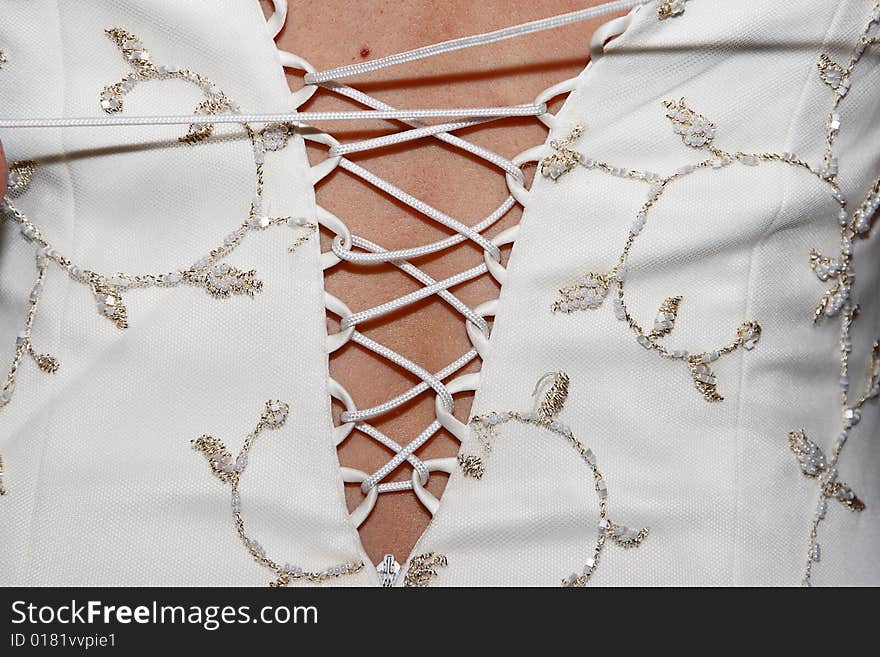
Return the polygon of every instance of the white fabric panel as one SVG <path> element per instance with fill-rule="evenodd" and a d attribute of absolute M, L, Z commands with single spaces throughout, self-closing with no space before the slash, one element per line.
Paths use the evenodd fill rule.
<path fill-rule="evenodd" d="M 631 527 L 650 526 L 651 534 L 637 550 L 606 546 L 593 585 L 798 585 L 802 577 L 818 486 L 801 474 L 787 441 L 788 432 L 804 428 L 828 454 L 839 429 L 837 319 L 813 326 L 812 313 L 823 288 L 809 267 L 810 248 L 836 254 L 839 240 L 835 206 L 826 187 L 806 173 L 778 163 L 751 167 L 735 164 L 719 171 L 705 170 L 671 185 L 653 210 L 632 252 L 626 290 L 629 308 L 643 325 L 650 325 L 661 301 L 677 294 L 684 298 L 668 347 L 697 353 L 728 343 L 743 320 L 760 321 L 764 335 L 756 348 L 713 363 L 725 401 L 710 405 L 696 392 L 686 367 L 641 349 L 624 323 L 615 320 L 609 299 L 600 310 L 554 315 L 549 312 L 557 289 L 588 272 L 606 272 L 614 265 L 649 186 L 578 168 L 555 182 L 537 177 L 511 261 L 474 411 L 531 410 L 533 384 L 547 371 L 566 370 L 572 381 L 568 403 L 560 418 L 595 452 L 609 488 L 609 516 Z M 815 64 L 823 50 L 846 62 L 874 2 L 717 2 L 694 0 L 681 17 L 659 22 L 653 5 L 639 11 L 627 32 L 608 46 L 606 56 L 587 69 L 560 114 L 559 139 L 577 122 L 587 128 L 576 149 L 613 165 L 666 173 L 707 156 L 682 144 L 665 115 L 662 100 L 681 98 L 718 125 L 717 146 L 731 152 L 792 152 L 820 166 L 833 91 L 820 80 Z M 450 585 L 555 585 L 571 572 L 580 572 L 595 543 L 596 501 L 586 468 L 567 445 L 533 427 L 503 426 L 480 482 L 453 474 L 438 513 L 415 552 L 437 551 L 450 560 L 436 583 Z M 877 408 L 873 403 L 852 435 L 840 463 L 840 475 L 868 505 L 857 515 L 833 501 L 821 529 L 822 561 L 814 566 L 813 584 L 880 584 L 875 548 L 880 537 Z M 842 109 L 840 181 L 851 208 L 857 206 L 880 169 L 877 85 L 880 69 L 875 53 L 862 60 Z M 871 341 L 880 335 L 877 302 L 877 237 L 856 250 L 857 300 L 862 306 L 852 357 L 854 394 L 860 392 Z M 465 444 L 464 453 L 476 453 L 477 444 Z"/>
<path fill-rule="evenodd" d="M 549 312 L 558 288 L 587 271 L 607 272 L 619 254 L 648 186 L 579 168 L 554 183 L 539 176 L 533 188 L 502 296 L 475 410 L 530 410 L 533 384 L 547 371 L 564 369 L 573 381 L 562 419 L 595 452 L 609 488 L 608 511 L 615 521 L 652 530 L 637 550 L 607 545 L 592 585 L 795 585 L 800 583 L 817 488 L 801 474 L 787 444 L 788 431 L 804 428 L 827 452 L 838 430 L 837 321 L 813 326 L 811 313 L 823 289 L 808 265 L 810 248 L 834 253 L 839 240 L 834 203 L 816 179 L 782 164 L 734 165 L 720 171 L 702 171 L 672 185 L 655 207 L 633 251 L 627 283 L 628 305 L 642 323 L 651 323 L 661 300 L 676 294 L 685 298 L 669 346 L 698 352 L 730 341 L 741 322 L 756 319 L 764 328 L 757 348 L 713 363 L 725 402 L 709 405 L 695 389 L 686 368 L 644 351 L 610 308 L 558 316 Z M 208 431 L 236 451 L 270 397 L 291 402 L 286 427 L 259 436 L 240 489 L 249 530 L 275 559 L 317 569 L 366 557 L 346 512 L 330 421 L 321 276 L 315 240 L 288 255 L 295 233 L 277 228 L 250 236 L 228 261 L 244 269 L 256 268 L 265 288 L 254 298 L 213 299 L 198 288 L 128 292 L 129 329 L 122 332 L 96 313 L 92 293 L 52 268 L 34 328 L 34 345 L 58 357 L 63 367 L 52 377 L 23 362 L 13 402 L 0 413 L 0 445 L 8 494 L 0 500 L 0 582 L 5 584 L 262 585 L 270 574 L 252 561 L 233 530 L 228 491 L 188 442 Z M 718 125 L 717 145 L 729 151 L 790 151 L 819 164 L 832 93 L 815 71 L 820 51 L 843 61 L 866 20 L 872 1 L 783 3 L 691 1 L 682 17 L 658 22 L 655 5 L 646 6 L 600 60 L 585 70 L 561 112 L 559 138 L 576 122 L 588 128 L 576 148 L 612 164 L 666 173 L 704 158 L 674 135 L 661 101 L 681 97 Z M 195 146 L 177 145 L 180 127 L 11 131 L 2 136 L 9 160 L 36 159 L 43 164 L 26 195 L 16 201 L 62 251 L 98 271 L 165 271 L 198 259 L 244 218 L 254 189 L 250 144 L 228 128 L 229 138 Z M 1 1 L 0 44 L 10 59 L 0 72 L 0 103 L 8 116 L 97 114 L 99 92 L 129 69 L 103 29 L 117 26 L 137 34 L 160 63 L 180 65 L 207 75 L 247 112 L 287 110 L 287 84 L 257 2 L 98 1 Z M 587 468 L 559 437 L 515 424 L 503 427 L 482 481 L 452 475 L 437 514 L 413 553 L 436 551 L 449 557 L 435 585 L 551 585 L 582 566 L 595 541 L 596 500 Z M 880 535 L 876 404 L 868 406 L 840 461 L 840 474 L 868 505 L 857 515 L 832 502 L 819 534 L 824 551 L 813 578 L 815 584 L 879 584 L 874 547 Z M 851 206 L 858 204 L 880 168 L 878 112 L 880 68 L 875 51 L 861 62 L 841 111 L 840 182 Z M 0 364 L 9 360 L 33 278 L 32 253 L 7 224 L 0 227 Z M 267 155 L 267 194 L 275 214 L 314 217 L 314 198 L 302 141 L 294 140 L 285 150 Z M 871 341 L 879 335 L 877 238 L 856 244 L 857 296 L 863 311 L 854 328 L 852 379 L 858 387 Z M 131 114 L 188 112 L 200 100 L 191 89 L 172 82 L 148 82 L 131 92 L 124 111 Z M 371 585 L 378 581 L 369 568 L 332 584 Z"/>
<path fill-rule="evenodd" d="M 235 452 L 259 419 L 265 399 L 280 398 L 292 404 L 286 427 L 261 434 L 240 487 L 247 529 L 277 560 L 316 570 L 363 558 L 356 533 L 347 520 L 336 454 L 331 441 L 319 249 L 314 238 L 292 255 L 286 249 L 300 233 L 281 226 L 249 236 L 227 261 L 244 269 L 255 268 L 265 287 L 253 299 L 237 296 L 218 301 L 196 287 L 126 293 L 130 327 L 122 332 L 97 313 L 92 293 L 52 266 L 34 328 L 34 344 L 59 358 L 62 367 L 54 377 L 38 371 L 28 359 L 20 369 L 15 396 L 0 418 L 0 451 L 5 459 L 7 495 L 0 500 L 0 581 L 6 584 L 265 585 L 272 575 L 253 561 L 234 532 L 228 487 L 212 475 L 203 456 L 190 448 L 190 440 L 210 431 Z M 226 128 L 230 139 L 190 146 L 177 143 L 186 126 L 158 128 L 10 131 L 2 136 L 10 160 L 33 159 L 43 163 L 27 193 L 16 201 L 61 252 L 98 271 L 157 272 L 188 266 L 216 245 L 246 218 L 255 183 L 252 147 L 239 130 Z M 98 114 L 101 88 L 117 80 L 130 68 L 103 29 L 118 26 L 139 36 L 157 63 L 182 66 L 208 76 L 247 112 L 289 110 L 287 84 L 257 2 L 100 1 L 23 3 L 7 0 L 0 6 L 0 41 L 10 60 L 0 73 L 0 104 L 7 115 L 85 116 Z M 33 278 L 32 250 L 4 224 L 0 284 L 0 358 L 7 363 Z M 266 155 L 266 196 L 275 215 L 315 217 L 303 141 L 295 139 L 282 151 Z M 152 81 L 140 84 L 126 99 L 125 114 L 166 114 L 191 112 L 201 97 L 184 83 Z M 370 584 L 376 577 L 368 571 L 352 580 Z"/>

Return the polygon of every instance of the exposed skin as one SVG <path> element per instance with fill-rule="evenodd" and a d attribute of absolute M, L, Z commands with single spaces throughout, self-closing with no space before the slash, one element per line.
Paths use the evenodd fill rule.
<path fill-rule="evenodd" d="M 380 57 L 430 44 L 601 4 L 605 0 L 533 0 L 527 4 L 508 0 L 291 0 L 287 24 L 277 40 L 280 47 L 302 56 L 319 70 Z M 587 63 L 590 38 L 594 29 L 608 17 L 484 46 L 458 51 L 344 81 L 398 108 L 501 106 L 531 102 L 541 90 L 579 73 Z M 348 157 L 409 193 L 471 226 L 493 211 L 508 194 L 501 170 L 436 140 L 428 139 Z M 344 220 L 355 234 L 362 235 L 390 250 L 424 244 L 449 236 L 450 232 L 338 169 L 317 187 L 317 202 Z M 470 349 L 462 317 L 437 296 L 359 327 L 362 332 L 435 373 Z M 430 515 L 411 492 L 380 494 L 375 509 L 359 529 L 363 545 L 374 563 L 390 552 L 403 563 L 430 520 Z M 331 358 L 330 374 L 348 389 L 360 408 L 382 403 L 420 381 L 351 342 Z M 351 266 L 343 264 L 331 269 L 325 276 L 326 290 L 344 300 L 355 313 L 418 288 L 412 279 L 391 265 Z M 546 140 L 546 130 L 535 118 L 503 120 L 456 133 L 507 158 Z M 434 395 L 425 395 L 372 423 L 380 430 L 404 445 L 434 420 Z M 416 263 L 437 280 L 477 265 L 483 257 L 479 248 L 467 241 L 450 250 L 421 259 Z M 340 463 L 371 473 L 392 456 L 390 450 L 354 431 L 339 450 Z M 394 132 L 402 127 L 397 122 L 315 124 L 344 143 Z M 499 294 L 495 281 L 485 276 L 451 290 L 471 308 Z M 459 444 L 443 430 L 417 453 L 424 459 L 456 455 Z M 359 105 L 321 89 L 301 110 L 364 109 Z M 492 236 L 519 221 L 522 212 L 517 205 L 486 236 Z M 456 395 L 455 415 L 466 423 L 473 395 Z M 426 488 L 440 498 L 448 476 L 434 472 Z M 348 507 L 353 510 L 364 498 L 357 485 L 345 485 Z M 0 143 L 0 196 L 5 193 L 8 165 Z M 412 468 L 406 463 L 386 481 L 409 480 Z M 291 89 L 302 87 L 301 72 L 288 71 Z M 325 150 L 309 147 L 313 164 L 325 158 Z M 270 0 L 260 0 L 267 15 L 273 10 Z M 560 109 L 562 98 L 550 103 L 552 113 Z M 477 371 L 478 361 L 460 372 Z M 323 234 L 323 249 L 328 249 L 329 237 Z M 328 330 L 337 331 L 336 323 L 331 321 Z M 342 409 L 334 405 L 335 418 Z"/>
<path fill-rule="evenodd" d="M 600 4 L 602 0 L 534 0 L 524 3 L 501 0 L 326 0 L 291 2 L 287 25 L 277 40 L 280 46 L 305 58 L 319 70 L 380 57 L 448 39 L 478 33 Z M 512 105 L 530 101 L 544 88 L 578 74 L 586 64 L 592 32 L 605 18 L 423 60 L 343 81 L 400 108 Z M 350 156 L 353 161 L 470 226 L 489 214 L 508 194 L 501 170 L 432 139 Z M 339 169 L 317 187 L 317 202 L 347 222 L 352 231 L 390 249 L 429 243 L 450 233 Z M 366 335 L 400 352 L 434 373 L 470 348 L 462 317 L 436 296 L 414 306 L 359 327 Z M 431 518 L 411 492 L 380 494 L 375 509 L 359 530 L 366 552 L 375 563 L 390 552 L 403 563 Z M 331 359 L 331 375 L 349 390 L 360 408 L 380 403 L 418 383 L 416 379 L 350 342 Z M 326 288 L 357 312 L 418 288 L 411 278 L 389 265 L 367 267 L 340 265 L 326 273 Z M 509 158 L 546 139 L 546 129 L 533 118 L 507 120 L 456 133 Z M 434 419 L 434 396 L 427 394 L 374 422 L 379 429 L 402 444 L 409 441 Z M 339 451 L 340 463 L 372 473 L 392 454 L 374 441 L 354 431 Z M 483 256 L 478 247 L 467 242 L 452 250 L 417 262 L 438 280 L 478 264 Z M 344 142 L 386 134 L 400 128 L 393 121 L 356 124 L 316 124 Z M 470 307 L 497 296 L 498 287 L 487 275 L 452 291 Z M 424 458 L 453 456 L 459 444 L 443 431 L 417 453 Z M 357 104 L 320 90 L 303 110 L 363 109 Z M 456 396 L 455 416 L 466 422 L 472 399 L 471 395 Z M 446 475 L 433 473 L 427 488 L 439 498 L 446 483 Z M 519 206 L 487 234 L 493 235 L 520 220 Z M 357 484 L 345 486 L 350 510 L 364 499 Z M 411 470 L 407 463 L 388 479 L 392 481 L 410 478 Z M 324 148 L 309 149 L 313 164 L 326 157 Z M 301 87 L 301 72 L 289 71 L 291 88 Z M 563 99 L 555 100 L 550 111 L 557 111 Z"/>

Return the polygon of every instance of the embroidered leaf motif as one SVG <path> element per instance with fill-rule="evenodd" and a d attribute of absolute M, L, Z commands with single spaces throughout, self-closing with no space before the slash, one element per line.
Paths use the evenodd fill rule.
<path fill-rule="evenodd" d="M 469 455 L 459 454 L 457 459 L 464 475 L 465 476 L 480 480 L 485 473 L 484 465 L 481 457 L 474 455 Z"/>
<path fill-rule="evenodd" d="M 245 294 L 252 296 L 262 289 L 262 281 L 256 279 L 256 270 L 242 271 L 226 263 L 222 262 L 188 276 L 190 280 L 202 285 L 211 295 L 217 298 L 226 298 L 233 294 Z"/>
<path fill-rule="evenodd" d="M 285 402 L 278 400 L 270 400 L 266 402 L 262 420 L 267 427 L 276 428 L 283 426 L 289 414 L 289 405 Z"/>
<path fill-rule="evenodd" d="M 570 380 L 567 374 L 563 372 L 555 372 L 544 376 L 537 383 L 533 396 L 536 396 L 543 385 L 552 377 L 552 382 L 541 401 L 536 411 L 538 418 L 547 421 L 551 421 L 562 411 L 569 392 Z"/>
<path fill-rule="evenodd" d="M 660 306 L 658 313 L 655 319 L 653 330 L 648 334 L 651 339 L 665 336 L 671 333 L 674 327 L 682 297 L 678 296 L 667 298 Z"/>
<path fill-rule="evenodd" d="M 835 471 L 829 471 L 827 460 L 822 450 L 802 430 L 789 433 L 789 443 L 792 451 L 797 456 L 800 468 L 804 475 L 811 478 L 820 478 L 822 483 L 822 492 L 825 497 L 836 499 L 852 511 L 861 511 L 865 509 L 864 503 L 860 500 L 846 483 L 837 481 Z"/>
<path fill-rule="evenodd" d="M 811 268 L 816 274 L 820 281 L 824 282 L 831 278 L 836 277 L 841 271 L 839 261 L 835 258 L 824 256 L 814 249 L 812 249 L 810 255 L 810 264 Z"/>
<path fill-rule="evenodd" d="M 832 317 L 837 315 L 850 298 L 850 286 L 838 279 L 833 286 L 822 295 L 814 312 L 814 323 L 817 323 L 826 317 Z"/>
<path fill-rule="evenodd" d="M 717 354 L 713 352 L 708 354 L 700 354 L 690 357 L 688 360 L 689 369 L 696 386 L 706 400 L 710 402 L 721 402 L 724 398 L 717 392 L 717 378 L 713 371 L 709 368 L 708 363 L 717 358 Z"/>
<path fill-rule="evenodd" d="M 841 95 L 845 95 L 846 91 L 850 84 L 847 71 L 840 65 L 835 62 L 826 54 L 822 53 L 817 65 L 822 80 Z"/>
<path fill-rule="evenodd" d="M 870 230 L 872 221 L 880 208 L 880 176 L 874 182 L 861 205 L 855 211 L 853 216 L 852 227 L 855 234 L 865 236 Z"/>
<path fill-rule="evenodd" d="M 828 497 L 836 499 L 850 510 L 856 512 L 860 512 L 865 510 L 866 506 L 862 500 L 858 498 L 849 486 L 842 482 L 834 482 L 823 486 L 823 493 Z"/>
<path fill-rule="evenodd" d="M 664 105 L 667 109 L 667 117 L 672 121 L 674 131 L 681 136 L 683 142 L 688 146 L 695 148 L 704 148 L 710 146 L 715 137 L 716 131 L 716 126 L 702 115 L 687 106 L 684 97 L 678 101 L 665 101 Z"/>
<path fill-rule="evenodd" d="M 738 342 L 740 346 L 749 351 L 753 349 L 759 341 L 762 334 L 762 328 L 758 322 L 750 321 L 742 324 L 737 331 Z"/>
<path fill-rule="evenodd" d="M 404 583 L 405 587 L 425 587 L 429 585 L 432 579 L 438 576 L 437 568 L 448 567 L 448 561 L 445 555 L 437 554 L 430 552 L 413 557 L 410 562 L 405 578 Z"/>
<path fill-rule="evenodd" d="M 127 310 L 122 301 L 122 297 L 118 288 L 105 283 L 96 283 L 93 287 L 97 302 L 99 312 L 116 324 L 117 328 L 122 329 L 128 328 L 127 315 Z"/>
<path fill-rule="evenodd" d="M 11 197 L 18 195 L 25 191 L 29 185 L 37 168 L 37 163 L 30 161 L 17 161 L 10 164 L 7 180 L 7 195 Z"/>
<path fill-rule="evenodd" d="M 809 477 L 816 477 L 827 470 L 827 460 L 822 450 L 806 435 L 805 431 L 789 432 L 789 442 L 791 450 L 797 457 L 802 473 Z"/>
<path fill-rule="evenodd" d="M 215 115 L 231 111 L 232 103 L 224 93 L 220 92 L 200 103 L 196 108 L 194 113 L 198 115 Z M 191 125 L 186 135 L 179 137 L 177 140 L 183 143 L 194 144 L 209 138 L 213 134 L 214 124 L 210 123 Z"/>
<path fill-rule="evenodd" d="M 553 152 L 541 161 L 540 170 L 543 176 L 556 180 L 563 175 L 574 169 L 581 159 L 581 154 L 570 147 L 583 133 L 584 128 L 577 124 L 563 141 L 551 140 L 549 144 Z"/>
<path fill-rule="evenodd" d="M 125 59 L 135 68 L 141 70 L 148 70 L 153 68 L 150 53 L 136 36 L 126 31 L 119 28 L 112 28 L 105 30 L 106 35 L 115 42 Z"/>
<path fill-rule="evenodd" d="M 57 372 L 60 366 L 59 362 L 55 357 L 48 354 L 37 354 L 33 356 L 38 367 L 44 372 L 52 374 Z"/>
<path fill-rule="evenodd" d="M 157 65 L 152 60 L 150 52 L 134 34 L 118 28 L 105 29 L 107 35 L 119 48 L 124 58 L 132 66 L 132 72 L 126 75 L 119 81 L 104 87 L 100 96 L 100 105 L 108 115 L 123 112 L 123 98 L 138 84 L 146 80 L 179 79 L 198 87 L 206 97 L 196 108 L 194 113 L 200 115 L 213 115 L 235 111 L 235 106 L 228 97 L 207 78 L 191 71 L 174 66 Z M 195 144 L 208 138 L 213 134 L 214 125 L 209 123 L 203 124 L 191 124 L 186 135 L 178 138 L 181 143 Z"/>
<path fill-rule="evenodd" d="M 207 460 L 211 469 L 215 476 L 228 483 L 230 483 L 237 479 L 239 474 L 236 464 L 231 454 L 220 440 L 210 435 L 204 435 L 199 438 L 192 441 L 193 448 L 203 453 Z"/>
<path fill-rule="evenodd" d="M 570 313 L 578 310 L 597 309 L 602 305 L 609 291 L 609 279 L 605 274 L 589 273 L 573 285 L 560 289 L 559 293 L 560 297 L 551 307 L 554 312 Z"/>
<path fill-rule="evenodd" d="M 663 0 L 658 7 L 658 15 L 661 20 L 665 20 L 671 17 L 679 16 L 684 13 L 685 9 L 686 0 Z"/>
<path fill-rule="evenodd" d="M 868 370 L 868 378 L 865 396 L 868 399 L 880 396 L 880 341 L 875 341 L 873 345 L 872 353 L 870 358 Z"/>

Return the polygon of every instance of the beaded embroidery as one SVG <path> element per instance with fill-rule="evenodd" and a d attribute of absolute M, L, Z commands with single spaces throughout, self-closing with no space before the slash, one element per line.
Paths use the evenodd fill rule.
<path fill-rule="evenodd" d="M 823 255 L 814 248 L 810 254 L 810 266 L 821 282 L 833 281 L 821 296 L 813 316 L 816 324 L 830 317 L 840 316 L 839 339 L 840 361 L 839 379 L 841 404 L 840 431 L 828 456 L 802 431 L 789 433 L 789 442 L 804 475 L 817 480 L 819 493 L 810 528 L 806 562 L 802 584 L 810 587 L 814 565 L 821 560 L 821 549 L 818 539 L 819 526 L 826 516 L 828 499 L 836 499 L 853 511 L 862 511 L 865 507 L 848 485 L 837 480 L 837 463 L 852 430 L 860 421 L 862 408 L 866 402 L 880 397 L 880 342 L 875 342 L 869 358 L 868 373 L 863 391 L 854 402 L 850 396 L 849 357 L 852 351 L 851 327 L 858 314 L 858 307 L 853 301 L 854 278 L 852 274 L 853 242 L 856 238 L 867 238 L 874 217 L 880 205 L 880 177 L 870 187 L 862 203 L 850 216 L 843 197 L 835 196 L 841 207 L 837 218 L 840 228 L 840 252 L 833 257 Z M 876 2 L 868 22 L 851 54 L 846 68 L 837 64 L 825 53 L 821 53 L 818 64 L 819 78 L 834 91 L 833 107 L 828 117 L 825 162 L 825 174 L 829 180 L 836 180 L 838 168 L 834 147 L 841 125 L 839 106 L 851 87 L 851 76 L 868 47 L 877 43 L 877 39 L 868 35 L 880 22 L 880 2 Z"/>
<path fill-rule="evenodd" d="M 851 350 L 850 328 L 859 308 L 852 302 L 853 277 L 851 271 L 854 238 L 867 237 L 874 217 L 880 207 L 880 178 L 874 181 L 861 204 L 851 216 L 837 182 L 838 161 L 834 151 L 834 143 L 841 126 L 839 105 L 850 89 L 852 73 L 868 47 L 878 43 L 877 37 L 869 34 L 880 21 L 880 2 L 877 2 L 846 67 L 836 63 L 825 52 L 820 55 L 818 63 L 819 78 L 834 91 L 833 107 L 828 116 L 824 165 L 815 167 L 791 153 L 729 153 L 714 146 L 717 128 L 714 123 L 688 105 L 684 99 L 664 103 L 674 130 L 688 147 L 709 151 L 712 157 L 695 165 L 688 165 L 665 177 L 656 174 L 617 167 L 590 158 L 573 150 L 570 145 L 584 130 L 578 125 L 566 140 L 549 143 L 554 152 L 545 162 L 575 162 L 569 167 L 557 168 L 556 179 L 575 168 L 576 164 L 620 177 L 646 182 L 652 185 L 649 197 L 633 223 L 623 252 L 615 266 L 605 273 L 589 273 L 562 290 L 552 309 L 564 313 L 598 309 L 615 288 L 614 311 L 617 318 L 626 322 L 635 333 L 639 344 L 669 359 L 686 361 L 697 388 L 707 401 L 720 401 L 716 377 L 709 367 L 711 362 L 740 348 L 751 350 L 760 339 L 761 327 L 756 321 L 745 322 L 738 328 L 736 341 L 716 351 L 692 355 L 685 351 L 670 351 L 657 341 L 672 332 L 682 301 L 681 297 L 669 297 L 661 304 L 652 329 L 647 331 L 633 319 L 625 302 L 624 287 L 627 260 L 632 244 L 645 226 L 649 211 L 671 183 L 700 169 L 722 169 L 736 162 L 750 167 L 772 162 L 783 163 L 807 172 L 828 186 L 832 197 L 838 205 L 836 220 L 841 228 L 840 254 L 832 257 L 813 249 L 809 257 L 811 268 L 821 282 L 833 282 L 823 293 L 813 314 L 815 323 L 840 315 L 842 431 L 827 459 L 822 451 L 803 431 L 790 434 L 790 446 L 798 458 L 805 475 L 817 478 L 820 483 L 820 498 L 811 531 L 808 559 L 803 584 L 809 586 L 813 563 L 819 560 L 820 549 L 816 539 L 818 525 L 825 516 L 828 497 L 838 499 L 852 510 L 859 511 L 865 507 L 847 485 L 837 481 L 835 465 L 851 428 L 859 422 L 863 403 L 880 395 L 880 343 L 875 343 L 865 391 L 854 405 L 849 402 L 848 356 Z M 663 2 L 659 8 L 661 19 L 673 15 L 673 5 L 683 11 L 685 3 Z M 469 469 L 474 470 L 474 463 L 467 463 Z"/>
<path fill-rule="evenodd" d="M 255 561 L 269 570 L 275 575 L 275 579 L 269 585 L 273 587 L 283 587 L 296 580 L 304 580 L 315 583 L 320 583 L 332 578 L 358 573 L 363 569 L 364 565 L 362 561 L 352 561 L 321 570 L 309 571 L 289 563 L 281 564 L 268 556 L 264 547 L 247 533 L 242 511 L 242 503 L 239 484 L 248 464 L 248 453 L 254 442 L 264 429 L 277 429 L 283 427 L 288 417 L 289 407 L 285 402 L 270 399 L 265 405 L 263 413 L 253 432 L 247 436 L 238 454 L 233 457 L 222 441 L 208 434 L 192 441 L 193 448 L 204 455 L 214 475 L 223 482 L 230 485 L 232 514 L 237 533 L 248 552 Z"/>
<path fill-rule="evenodd" d="M 658 6 L 658 14 L 660 19 L 663 20 L 673 17 L 682 15 L 685 10 L 686 0 L 662 0 Z"/>
<path fill-rule="evenodd" d="M 448 566 L 448 561 L 445 555 L 437 554 L 430 552 L 413 557 L 410 561 L 404 580 L 404 587 L 427 587 L 434 578 L 438 577 L 438 568 L 444 568 Z"/>
<path fill-rule="evenodd" d="M 649 183 L 651 187 L 648 198 L 631 226 L 626 243 L 617 263 L 606 273 L 590 272 L 571 284 L 559 290 L 559 298 L 551 305 L 554 312 L 570 313 L 583 310 L 597 310 L 613 294 L 613 307 L 616 318 L 627 323 L 640 346 L 665 358 L 685 363 L 696 387 L 706 401 L 717 402 L 724 400 L 717 388 L 717 377 L 710 367 L 713 362 L 740 349 L 752 350 L 760 339 L 762 331 L 760 324 L 754 321 L 743 322 L 736 330 L 736 337 L 729 343 L 714 350 L 695 353 L 683 350 L 670 350 L 660 341 L 672 333 L 683 299 L 679 296 L 668 297 L 660 305 L 651 328 L 647 330 L 633 317 L 627 305 L 624 290 L 628 258 L 633 245 L 645 226 L 649 212 L 671 183 L 702 169 L 721 169 L 737 161 L 749 166 L 769 161 L 785 162 L 806 169 L 824 180 L 820 173 L 792 155 L 728 153 L 713 146 L 716 132 L 716 125 L 681 100 L 664 103 L 674 130 L 690 148 L 710 150 L 712 157 L 698 164 L 684 166 L 665 178 L 653 173 L 615 167 L 579 154 L 566 156 L 585 167 L 621 177 Z M 565 142 L 566 146 L 583 131 L 578 125 Z M 829 182 L 838 197 L 836 184 Z M 551 142 L 551 148 L 558 148 L 555 142 Z"/>
<path fill-rule="evenodd" d="M 7 193 L 3 200 L 0 217 L 18 225 L 21 237 L 34 246 L 37 276 L 29 298 L 29 306 L 23 330 L 17 335 L 15 355 L 0 393 L 0 409 L 12 399 L 17 369 L 25 353 L 29 354 L 41 370 L 51 374 L 58 371 L 61 363 L 53 356 L 37 353 L 31 343 L 31 332 L 47 269 L 50 262 L 62 268 L 71 280 L 91 289 L 98 312 L 121 330 L 129 326 L 129 315 L 124 296 L 135 289 L 176 287 L 186 285 L 201 287 L 215 299 L 226 299 L 233 295 L 252 296 L 263 287 L 254 270 L 241 270 L 222 260 L 239 246 L 248 234 L 277 226 L 287 225 L 298 233 L 289 251 L 293 252 L 316 232 L 317 225 L 303 218 L 271 216 L 263 199 L 265 152 L 283 149 L 294 132 L 292 124 L 267 124 L 262 130 L 255 130 L 246 124 L 241 124 L 253 146 L 256 189 L 247 217 L 217 246 L 193 264 L 170 272 L 131 275 L 123 273 L 107 275 L 82 267 L 53 248 L 40 229 L 11 200 L 26 193 L 38 171 L 37 164 L 27 160 L 10 163 Z M 185 69 L 154 64 L 149 52 L 135 35 L 117 28 L 106 31 L 132 66 L 132 71 L 119 82 L 104 89 L 101 94 L 101 105 L 105 112 L 114 113 L 123 111 L 122 99 L 137 83 L 153 79 L 182 78 L 201 87 L 212 102 L 200 105 L 195 113 L 237 112 L 237 108 L 209 79 Z M 195 144 L 210 136 L 211 129 L 206 131 L 193 127 L 180 141 Z"/>
<path fill-rule="evenodd" d="M 593 475 L 593 486 L 598 498 L 599 510 L 598 533 L 593 551 L 580 574 L 574 573 L 561 581 L 564 587 L 581 587 L 586 585 L 598 565 L 603 548 L 609 539 L 621 547 L 628 548 L 638 547 L 648 536 L 648 528 L 635 530 L 614 522 L 608 517 L 607 506 L 608 489 L 604 478 L 598 467 L 595 454 L 578 440 L 569 428 L 557 421 L 556 416 L 563 410 L 570 386 L 569 378 L 563 371 L 546 374 L 538 381 L 534 395 L 545 390 L 534 411 L 530 412 L 507 411 L 476 416 L 470 421 L 475 435 L 482 448 L 482 455 L 459 455 L 459 463 L 465 476 L 481 479 L 485 472 L 484 461 L 491 451 L 499 427 L 511 422 L 538 427 L 563 438 L 576 450 Z"/>

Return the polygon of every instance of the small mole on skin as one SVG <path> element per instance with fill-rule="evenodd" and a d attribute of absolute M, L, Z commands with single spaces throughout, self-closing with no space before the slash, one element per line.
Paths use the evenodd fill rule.
<path fill-rule="evenodd" d="M 360 50 L 360 55 L 362 58 L 366 58 L 370 55 L 371 51 L 369 47 L 365 44 Z"/>

